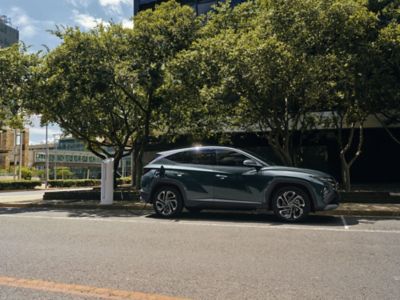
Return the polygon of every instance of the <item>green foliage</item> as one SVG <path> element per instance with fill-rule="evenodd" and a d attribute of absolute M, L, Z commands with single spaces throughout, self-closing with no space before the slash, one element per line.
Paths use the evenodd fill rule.
<path fill-rule="evenodd" d="M 122 177 L 117 179 L 117 184 L 120 185 L 126 185 L 131 183 L 131 177 L 129 176 L 127 177 Z"/>
<path fill-rule="evenodd" d="M 23 124 L 23 115 L 24 111 L 22 109 L 23 102 L 30 100 L 30 90 L 32 83 L 32 69 L 38 62 L 38 56 L 35 54 L 27 54 L 27 48 L 22 44 L 16 44 L 6 48 L 0 48 L 0 129 L 4 126 L 8 126 L 14 128 L 22 128 Z"/>
<path fill-rule="evenodd" d="M 53 188 L 60 187 L 85 187 L 98 186 L 101 184 L 100 180 L 92 179 L 71 179 L 67 180 L 49 180 L 48 183 L 50 187 L 55 187 Z"/>
<path fill-rule="evenodd" d="M 113 24 L 108 27 L 99 26 L 88 32 L 82 32 L 76 28 L 69 28 L 55 32 L 63 41 L 62 44 L 48 54 L 41 65 L 37 70 L 38 79 L 36 100 L 28 105 L 31 110 L 42 115 L 42 122 L 56 122 L 66 131 L 85 142 L 89 150 L 102 159 L 113 157 L 117 166 L 121 158 L 129 154 L 140 129 L 141 125 L 137 108 L 131 100 L 127 98 L 114 82 L 119 70 L 115 67 L 121 60 L 129 54 L 127 50 L 127 41 L 131 30 L 122 28 L 120 24 Z"/>
<path fill-rule="evenodd" d="M 41 182 L 39 181 L 34 181 L 26 180 L 14 181 L 9 180 L 5 181 L 0 181 L 0 190 L 22 190 L 33 189 L 36 187 L 41 186 Z"/>
<path fill-rule="evenodd" d="M 21 170 L 21 175 L 22 179 L 27 180 L 31 180 L 33 173 L 32 169 L 26 167 L 22 167 Z"/>
<path fill-rule="evenodd" d="M 57 178 L 61 178 L 62 180 L 67 179 L 71 179 L 74 175 L 74 173 L 69 169 L 71 168 L 65 167 L 56 167 L 56 176 Z M 53 173 L 53 174 L 50 174 L 50 177 L 55 175 L 54 174 L 54 168 L 53 170 L 51 170 Z"/>

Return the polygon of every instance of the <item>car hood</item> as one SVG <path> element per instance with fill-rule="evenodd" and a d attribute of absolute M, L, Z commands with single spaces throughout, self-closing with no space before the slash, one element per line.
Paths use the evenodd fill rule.
<path fill-rule="evenodd" d="M 270 171 L 275 173 L 284 172 L 282 173 L 290 172 L 299 173 L 316 176 L 321 177 L 332 177 L 332 176 L 328 174 L 317 170 L 301 168 L 292 167 L 282 166 L 268 166 L 270 167 L 266 167 L 262 168 L 262 170 L 267 172 Z"/>

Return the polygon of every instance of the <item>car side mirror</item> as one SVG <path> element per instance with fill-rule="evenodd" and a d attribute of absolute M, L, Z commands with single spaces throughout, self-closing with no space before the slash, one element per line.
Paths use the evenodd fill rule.
<path fill-rule="evenodd" d="M 162 164 L 158 172 L 158 173 L 160 177 L 164 177 L 165 175 L 165 169 L 163 165 Z"/>
<path fill-rule="evenodd" d="M 248 159 L 243 161 L 243 165 L 247 167 L 252 167 L 258 169 L 256 170 L 260 170 L 262 167 L 262 165 L 255 161 L 250 159 Z"/>

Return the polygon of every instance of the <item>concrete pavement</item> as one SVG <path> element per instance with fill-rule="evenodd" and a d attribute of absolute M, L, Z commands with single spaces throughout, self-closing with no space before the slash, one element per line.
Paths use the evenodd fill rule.
<path fill-rule="evenodd" d="M 29 299 L 32 291 L 40 299 L 84 299 L 88 294 L 74 295 L 68 285 L 78 285 L 154 295 L 198 299 L 398 299 L 400 289 L 400 218 L 386 218 L 314 216 L 302 224 L 292 225 L 279 223 L 271 216 L 235 213 L 208 213 L 193 215 L 186 213 L 178 220 L 162 220 L 149 215 L 131 211 L 78 210 L 56 211 L 41 209 L 0 208 L 0 277 L 44 281 L 42 290 L 9 286 L 0 282 L 0 299 L 9 299 L 10 291 L 15 291 L 19 299 Z M 66 285 L 65 291 L 53 292 L 44 288 L 52 283 Z"/>

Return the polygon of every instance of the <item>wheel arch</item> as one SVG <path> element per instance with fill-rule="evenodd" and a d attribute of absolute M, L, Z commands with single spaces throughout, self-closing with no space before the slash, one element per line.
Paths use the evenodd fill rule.
<path fill-rule="evenodd" d="M 183 185 L 179 182 L 173 180 L 165 179 L 161 179 L 157 181 L 152 188 L 150 194 L 150 199 L 149 203 L 153 203 L 153 198 L 155 193 L 160 187 L 169 186 L 176 188 L 177 188 L 180 193 L 182 198 L 183 204 L 185 204 L 186 200 L 186 194 Z"/>
<path fill-rule="evenodd" d="M 303 190 L 309 196 L 311 205 L 311 211 L 315 212 L 316 202 L 316 197 L 311 184 L 306 181 L 300 179 L 292 178 L 280 178 L 272 181 L 269 185 L 266 191 L 265 196 L 266 205 L 267 209 L 272 210 L 272 200 L 275 193 L 281 188 L 288 186 L 294 186 Z"/>

